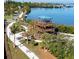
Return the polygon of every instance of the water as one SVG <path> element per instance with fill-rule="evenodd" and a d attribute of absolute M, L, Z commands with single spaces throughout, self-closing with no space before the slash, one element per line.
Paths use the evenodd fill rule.
<path fill-rule="evenodd" d="M 73 7 L 71 8 L 31 8 L 31 13 L 26 17 L 29 19 L 37 19 L 41 16 L 45 16 L 53 18 L 51 19 L 52 21 L 53 22 L 57 24 L 71 25 L 73 26 L 74 24 L 74 8 Z"/>

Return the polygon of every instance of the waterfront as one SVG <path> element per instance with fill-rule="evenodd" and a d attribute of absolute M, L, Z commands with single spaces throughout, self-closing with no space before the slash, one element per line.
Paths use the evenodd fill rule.
<path fill-rule="evenodd" d="M 71 24 L 73 27 L 74 23 L 74 8 L 72 7 L 70 8 L 31 8 L 31 11 L 27 17 L 29 19 L 39 19 L 40 16 L 44 16 L 52 18 L 51 20 L 53 20 L 51 21 L 57 24 L 62 24 L 70 26 Z"/>

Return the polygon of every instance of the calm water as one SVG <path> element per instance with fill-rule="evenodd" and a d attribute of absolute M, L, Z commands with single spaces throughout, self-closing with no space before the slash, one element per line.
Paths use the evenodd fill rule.
<path fill-rule="evenodd" d="M 37 19 L 41 16 L 51 17 L 52 18 L 52 22 L 56 22 L 54 23 L 59 24 L 70 25 L 74 25 L 74 8 L 73 7 L 71 8 L 31 8 L 31 12 L 28 16 L 27 18 L 30 19 Z"/>

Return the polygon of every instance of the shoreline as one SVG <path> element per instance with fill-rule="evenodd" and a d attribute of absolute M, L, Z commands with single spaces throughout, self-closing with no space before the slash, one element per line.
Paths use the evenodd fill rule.
<path fill-rule="evenodd" d="M 54 22 L 52 20 L 49 21 L 52 21 L 52 23 L 57 24 L 55 25 L 60 25 L 69 26 L 73 26 L 74 28 L 74 24 L 71 25 L 67 24 L 62 24 Z M 38 18 L 30 19 L 32 18 L 28 18 L 25 20 L 32 20 L 37 21 L 35 20 L 39 21 L 37 20 L 43 20 Z"/>

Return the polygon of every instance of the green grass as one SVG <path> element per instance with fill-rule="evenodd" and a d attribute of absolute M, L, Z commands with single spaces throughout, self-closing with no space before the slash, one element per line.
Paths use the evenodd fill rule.
<path fill-rule="evenodd" d="M 13 45 L 11 41 L 9 40 L 8 39 L 9 48 L 11 52 L 12 58 L 13 59 L 30 59 L 18 48 L 13 48 Z"/>
<path fill-rule="evenodd" d="M 32 43 L 27 44 L 27 41 L 23 40 L 20 41 L 20 42 L 30 49 L 32 51 L 34 51 L 36 47 L 35 45 L 34 47 Z"/>
<path fill-rule="evenodd" d="M 31 50 L 33 52 L 40 58 L 40 55 L 38 50 L 39 48 L 39 46 L 34 46 L 32 42 L 29 42 L 29 44 L 27 44 L 27 41 L 23 40 L 19 41 L 25 46 Z"/>
<path fill-rule="evenodd" d="M 40 58 L 41 55 L 40 55 L 40 52 L 38 50 L 40 46 L 35 46 L 33 45 L 33 42 L 29 42 L 29 44 L 27 44 L 27 41 L 23 40 L 19 41 L 27 47 L 33 52 Z M 62 49 L 58 47 L 56 48 L 56 47 L 53 47 L 54 44 L 56 44 L 56 43 L 53 43 L 52 47 L 51 48 L 52 48 L 52 51 L 58 48 L 58 50 L 56 52 L 54 51 L 54 52 L 52 52 L 53 54 L 58 56 L 57 54 L 60 54 L 60 55 L 62 54 L 64 55 L 62 52 L 59 51 L 62 51 L 65 52 L 64 50 L 59 50 L 59 49 Z M 69 53 L 72 53 L 72 55 L 71 54 L 69 54 L 62 59 L 73 59 L 74 58 L 73 52 L 69 52 Z M 60 47 L 61 45 L 57 42 L 57 46 L 59 44 Z M 58 59 L 61 59 L 59 56 Z M 55 52 L 55 53 L 54 52 Z"/>
<path fill-rule="evenodd" d="M 4 19 L 8 19 L 10 20 L 14 17 L 12 15 L 6 15 L 5 14 Z"/>

